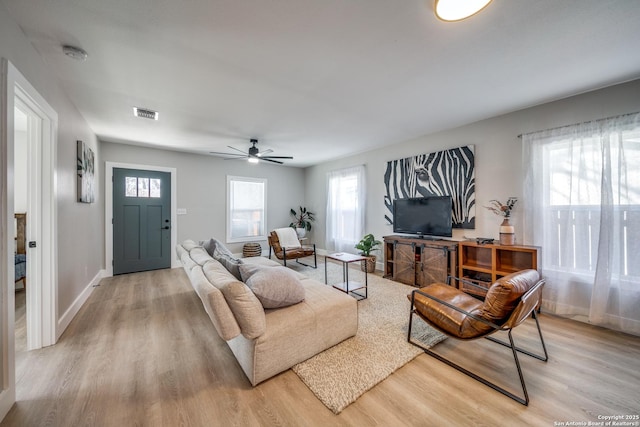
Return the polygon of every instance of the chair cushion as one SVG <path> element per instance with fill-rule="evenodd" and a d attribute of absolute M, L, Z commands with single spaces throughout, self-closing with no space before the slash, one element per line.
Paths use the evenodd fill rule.
<path fill-rule="evenodd" d="M 305 290 L 295 272 L 281 266 L 273 267 L 265 267 L 254 265 L 240 265 L 241 274 L 246 284 L 254 293 L 265 309 L 279 308 L 288 306 L 299 303 L 305 299 Z"/>
<path fill-rule="evenodd" d="M 493 284 L 488 290 L 482 310 L 481 316 L 486 319 L 497 324 L 501 325 L 506 321 L 520 301 L 521 297 L 539 281 L 539 273 L 535 270 L 527 270 L 511 274 L 500 279 Z"/>
<path fill-rule="evenodd" d="M 464 314 L 416 292 L 414 302 L 417 313 L 426 321 L 436 328 L 449 335 L 462 339 L 470 339 L 478 336 L 485 332 L 489 327 L 475 320 Z M 475 315 L 479 315 L 483 302 L 451 286 L 439 283 L 435 283 L 426 287 L 420 289 L 420 291 L 453 305 L 467 312 L 471 312 Z"/>

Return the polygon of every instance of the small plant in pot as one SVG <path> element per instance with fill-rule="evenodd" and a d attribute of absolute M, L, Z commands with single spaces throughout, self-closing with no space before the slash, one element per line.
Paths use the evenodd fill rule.
<path fill-rule="evenodd" d="M 356 249 L 360 250 L 360 254 L 368 258 L 367 260 L 361 262 L 361 270 L 372 274 L 375 270 L 376 260 L 376 256 L 371 254 L 372 250 L 373 251 L 379 250 L 378 246 L 381 245 L 381 241 L 376 240 L 373 234 L 368 234 L 363 237 L 359 243 L 355 245 Z"/>
<path fill-rule="evenodd" d="M 294 217 L 294 221 L 290 223 L 289 227 L 295 228 L 299 238 L 301 238 L 305 236 L 307 232 L 311 230 L 312 226 L 311 222 L 315 221 L 315 214 L 307 210 L 307 208 L 300 206 L 298 212 L 292 208 L 290 211 L 290 215 Z"/>

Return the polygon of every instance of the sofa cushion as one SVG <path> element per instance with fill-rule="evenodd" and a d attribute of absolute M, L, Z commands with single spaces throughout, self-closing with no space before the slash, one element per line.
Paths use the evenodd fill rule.
<path fill-rule="evenodd" d="M 305 291 L 300 281 L 293 271 L 285 267 L 280 266 L 276 267 L 258 267 L 254 265 L 247 269 L 241 270 L 246 284 L 258 298 L 265 309 L 279 308 L 288 306 L 299 303 L 305 299 Z"/>
<path fill-rule="evenodd" d="M 208 262 L 212 259 L 209 255 L 205 250 L 205 249 L 199 246 L 197 246 L 190 250 L 189 253 L 190 258 L 197 264 L 201 266 Z"/>
<path fill-rule="evenodd" d="M 214 286 L 222 292 L 226 301 L 234 315 L 240 327 L 243 336 L 249 339 L 255 338 L 261 335 L 265 332 L 266 324 L 264 309 L 254 293 L 243 283 L 239 281 L 217 261 L 212 260 L 203 266 L 203 271 L 208 281 Z"/>
<path fill-rule="evenodd" d="M 189 251 L 196 247 L 201 246 L 192 240 L 188 239 L 184 241 L 181 246 L 187 251 Z"/>
<path fill-rule="evenodd" d="M 235 337 L 241 334 L 241 329 L 235 317 L 225 299 L 223 293 L 209 282 L 202 268 L 199 267 L 192 270 L 190 277 L 191 284 L 200 298 L 207 313 L 220 337 L 226 341 Z"/>

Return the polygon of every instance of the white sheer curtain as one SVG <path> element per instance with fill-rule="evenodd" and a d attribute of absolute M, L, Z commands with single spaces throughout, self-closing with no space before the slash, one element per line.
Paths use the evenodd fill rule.
<path fill-rule="evenodd" d="M 547 281 L 543 295 L 543 310 L 640 336 L 640 113 L 627 115 L 523 135 L 523 150 L 526 168 L 525 181 L 525 242 L 542 247 L 542 272 Z"/>
<path fill-rule="evenodd" d="M 330 172 L 328 174 L 327 215 L 326 238 L 327 248 L 334 251 L 355 253 L 355 245 L 364 236 L 364 218 L 366 185 L 365 180 L 365 166 L 357 166 Z"/>

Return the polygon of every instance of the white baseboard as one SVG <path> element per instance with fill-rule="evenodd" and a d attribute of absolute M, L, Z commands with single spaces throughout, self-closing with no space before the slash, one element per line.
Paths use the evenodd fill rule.
<path fill-rule="evenodd" d="M 98 273 L 78 296 L 58 321 L 56 332 L 56 342 L 69 325 L 93 291 L 94 287 L 97 286 L 102 278 L 107 277 L 107 270 L 100 270 Z"/>

